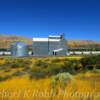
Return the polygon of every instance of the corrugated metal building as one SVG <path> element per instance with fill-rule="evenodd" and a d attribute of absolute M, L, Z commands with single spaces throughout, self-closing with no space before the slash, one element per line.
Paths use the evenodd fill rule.
<path fill-rule="evenodd" d="M 22 42 L 16 42 L 12 44 L 11 47 L 11 55 L 15 57 L 23 57 L 28 56 L 28 45 Z"/>
<path fill-rule="evenodd" d="M 65 40 L 63 35 L 55 36 L 50 35 L 50 36 L 47 37 L 49 38 L 33 38 L 33 43 L 32 47 L 33 51 L 32 49 L 33 52 L 33 55 L 36 56 L 62 56 L 66 55 L 67 51 L 66 41 Z"/>

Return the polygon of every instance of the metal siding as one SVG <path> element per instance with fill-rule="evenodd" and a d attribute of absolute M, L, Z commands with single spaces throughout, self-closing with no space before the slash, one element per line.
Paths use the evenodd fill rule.
<path fill-rule="evenodd" d="M 53 55 L 53 50 L 58 49 L 60 45 L 60 42 L 51 42 L 50 40 L 49 45 L 49 54 L 52 55 Z"/>
<path fill-rule="evenodd" d="M 48 42 L 33 42 L 33 55 L 36 56 L 43 56 L 44 54 L 44 56 L 48 55 Z"/>
<path fill-rule="evenodd" d="M 21 42 L 17 42 L 11 45 L 11 55 L 17 57 L 28 56 L 28 47 L 25 43 Z"/>
<path fill-rule="evenodd" d="M 48 41 L 33 41 L 33 46 L 32 44 L 33 52 L 34 56 L 40 56 L 53 55 L 54 50 L 56 50 L 62 48 L 63 48 L 63 50 L 58 52 L 57 53 L 58 56 L 65 56 L 67 52 L 67 49 L 66 42 L 62 37 L 60 41 L 49 41 L 51 40 L 49 39 L 53 37 L 50 37 L 49 36 Z M 52 38 L 54 39 L 58 39 L 58 36 L 57 38 L 55 37 Z"/>

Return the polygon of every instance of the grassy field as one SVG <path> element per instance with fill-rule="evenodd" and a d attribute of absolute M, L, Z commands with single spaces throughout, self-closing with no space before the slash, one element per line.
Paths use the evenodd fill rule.
<path fill-rule="evenodd" d="M 81 68 L 83 67 L 78 61 L 82 58 L 80 57 L 76 57 L 72 56 L 74 57 L 61 57 L 55 58 L 57 57 L 35 58 L 19 58 L 1 57 L 0 60 L 0 100 L 100 100 L 100 74 L 99 70 L 88 70 L 80 69 L 81 66 Z M 75 65 L 77 61 L 77 65 L 80 70 L 72 70 L 77 67 Z M 75 68 L 71 69 L 66 68 L 69 67 L 73 65 L 74 67 Z M 67 61 L 67 65 L 66 63 Z"/>

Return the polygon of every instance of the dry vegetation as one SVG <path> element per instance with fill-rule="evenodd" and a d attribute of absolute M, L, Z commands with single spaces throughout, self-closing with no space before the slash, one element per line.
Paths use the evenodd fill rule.
<path fill-rule="evenodd" d="M 100 70 L 99 72 L 100 66 L 98 66 L 100 60 L 100 56 L 90 56 L 92 57 L 79 58 L 78 56 L 77 60 L 75 57 L 61 57 L 55 58 L 57 57 L 39 58 L 21 58 L 1 57 L 0 60 L 0 100 L 100 100 Z M 90 64 L 92 66 L 86 66 Z"/>
<path fill-rule="evenodd" d="M 0 44 L 0 49 L 9 49 L 11 44 L 17 41 L 21 41 L 26 43 L 30 45 L 29 46 L 33 43 L 32 42 L 30 38 L 20 37 L 22 36 L 9 35 L 0 34 L 0 41 L 1 39 Z"/>

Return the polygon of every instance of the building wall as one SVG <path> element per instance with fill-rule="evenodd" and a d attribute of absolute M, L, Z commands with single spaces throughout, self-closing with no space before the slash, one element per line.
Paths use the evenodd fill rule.
<path fill-rule="evenodd" d="M 28 56 L 28 47 L 26 46 L 22 46 L 24 47 L 17 48 L 16 52 L 16 56 L 20 57 L 23 56 Z"/>
<path fill-rule="evenodd" d="M 51 38 L 47 38 L 49 39 L 45 41 L 33 41 L 32 50 L 33 48 L 33 55 L 36 56 L 47 56 L 49 55 L 52 56 L 54 55 L 57 56 L 55 55 L 62 56 L 66 55 L 67 51 L 67 47 L 65 43 L 66 43 L 64 39 L 65 38 L 60 38 L 56 37 L 58 38 L 53 37 L 49 37 Z M 58 50 L 57 52 L 53 52 L 56 50 Z M 61 49 L 62 47 L 62 50 L 59 51 L 60 48 Z"/>
<path fill-rule="evenodd" d="M 33 53 L 33 55 L 36 56 L 44 56 L 48 55 L 48 42 L 42 42 L 44 41 L 40 42 L 35 42 L 34 40 L 32 47 L 33 51 L 32 49 Z"/>
<path fill-rule="evenodd" d="M 25 44 L 21 42 L 17 42 L 11 45 L 11 55 L 15 57 L 19 57 L 28 56 L 28 46 Z"/>
<path fill-rule="evenodd" d="M 61 48 L 63 48 L 63 51 L 59 52 L 59 55 L 66 55 L 68 51 L 68 47 L 65 40 L 63 38 L 62 41 L 60 43 Z"/>
<path fill-rule="evenodd" d="M 60 42 L 57 42 L 49 41 L 49 55 L 54 55 L 54 52 L 52 52 L 56 49 L 59 49 L 60 47 Z"/>

